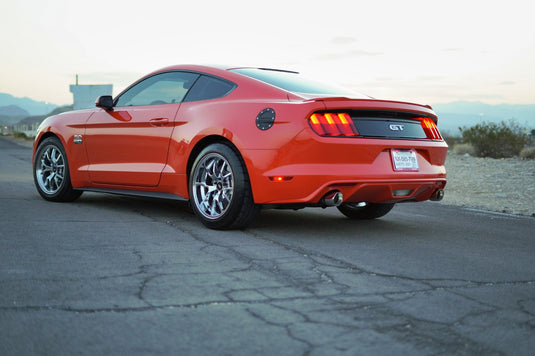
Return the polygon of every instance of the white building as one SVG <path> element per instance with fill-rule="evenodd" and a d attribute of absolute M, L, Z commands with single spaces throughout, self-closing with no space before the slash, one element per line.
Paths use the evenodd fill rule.
<path fill-rule="evenodd" d="M 70 92 L 73 93 L 73 98 L 74 110 L 86 109 L 95 107 L 95 102 L 98 97 L 104 95 L 112 95 L 113 89 L 113 84 L 97 85 L 78 85 L 78 76 L 76 76 L 76 84 L 70 86 Z"/>

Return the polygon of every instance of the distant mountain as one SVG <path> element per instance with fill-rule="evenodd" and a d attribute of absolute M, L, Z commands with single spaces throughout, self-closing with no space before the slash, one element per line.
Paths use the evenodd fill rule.
<path fill-rule="evenodd" d="M 9 94 L 4 93 L 0 93 L 0 107 L 16 106 L 26 111 L 30 115 L 44 115 L 50 112 L 55 109 L 58 105 L 40 101 L 36 101 L 26 97 L 22 98 L 15 97 Z M 5 115 L 1 110 L 0 115 Z"/>
<path fill-rule="evenodd" d="M 6 125 L 10 125 L 15 123 L 28 116 L 29 114 L 27 111 L 15 105 L 9 105 L 0 107 L 0 126 Z"/>
<path fill-rule="evenodd" d="M 69 105 L 67 106 L 63 106 L 55 108 L 54 110 L 49 113 L 45 114 L 47 115 L 42 115 L 28 116 L 21 120 L 17 122 L 17 124 L 24 125 L 40 124 L 46 117 L 56 115 L 65 112 L 73 110 L 73 105 Z"/>
<path fill-rule="evenodd" d="M 13 116 L 13 117 L 17 116 L 21 117 L 25 117 L 30 115 L 29 112 L 15 105 L 9 105 L 5 106 L 1 106 L 0 109 L 0 114 L 2 115 L 9 116 Z"/>
<path fill-rule="evenodd" d="M 474 102 L 458 101 L 450 103 L 431 105 L 439 118 L 438 128 L 444 133 L 457 134 L 459 127 L 471 127 L 483 121 L 488 122 L 495 122 L 508 121 L 512 119 L 521 125 L 526 126 L 531 129 L 535 129 L 535 105 L 514 105 L 508 104 L 492 105 L 479 102 Z"/>

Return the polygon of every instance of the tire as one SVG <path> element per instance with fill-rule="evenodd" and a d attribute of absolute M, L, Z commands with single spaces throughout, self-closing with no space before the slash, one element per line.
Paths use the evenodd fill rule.
<path fill-rule="evenodd" d="M 387 214 L 394 207 L 395 203 L 344 203 L 337 207 L 339 211 L 349 218 L 365 220 L 366 219 L 373 219 L 381 217 Z"/>
<path fill-rule="evenodd" d="M 38 192 L 45 200 L 59 202 L 66 202 L 73 201 L 81 195 L 83 191 L 74 190 L 71 184 L 67 157 L 63 146 L 57 137 L 50 137 L 43 140 L 38 146 L 33 164 L 33 170 L 34 182 Z"/>
<path fill-rule="evenodd" d="M 194 212 L 204 225 L 213 229 L 237 229 L 244 228 L 256 217 L 260 209 L 254 202 L 246 169 L 244 164 L 237 153 L 230 147 L 221 143 L 208 145 L 196 158 L 189 179 L 189 192 L 191 206 Z"/>

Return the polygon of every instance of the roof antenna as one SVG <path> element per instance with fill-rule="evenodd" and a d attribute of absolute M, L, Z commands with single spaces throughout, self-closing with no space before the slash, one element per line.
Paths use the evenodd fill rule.
<path fill-rule="evenodd" d="M 78 85 L 78 74 L 76 74 L 76 85 Z"/>

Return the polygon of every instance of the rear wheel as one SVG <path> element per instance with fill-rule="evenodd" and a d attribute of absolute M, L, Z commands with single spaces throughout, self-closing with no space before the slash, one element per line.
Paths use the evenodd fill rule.
<path fill-rule="evenodd" d="M 59 139 L 55 137 L 50 137 L 43 140 L 39 145 L 36 152 L 33 168 L 34 181 L 39 194 L 45 199 L 50 201 L 63 202 L 72 201 L 78 198 L 82 193 L 82 191 L 74 190 L 71 184 L 69 172 L 69 168 L 66 153 Z"/>
<path fill-rule="evenodd" d="M 243 228 L 255 218 L 259 211 L 260 207 L 254 203 L 246 169 L 240 158 L 234 150 L 225 144 L 218 143 L 210 145 L 203 149 L 194 162 L 189 181 L 189 191 L 191 206 L 194 212 L 207 227 L 215 229 L 236 229 Z"/>
<path fill-rule="evenodd" d="M 338 210 L 348 217 L 354 219 L 373 219 L 381 217 L 387 214 L 394 207 L 395 203 L 344 203 L 338 206 Z"/>

